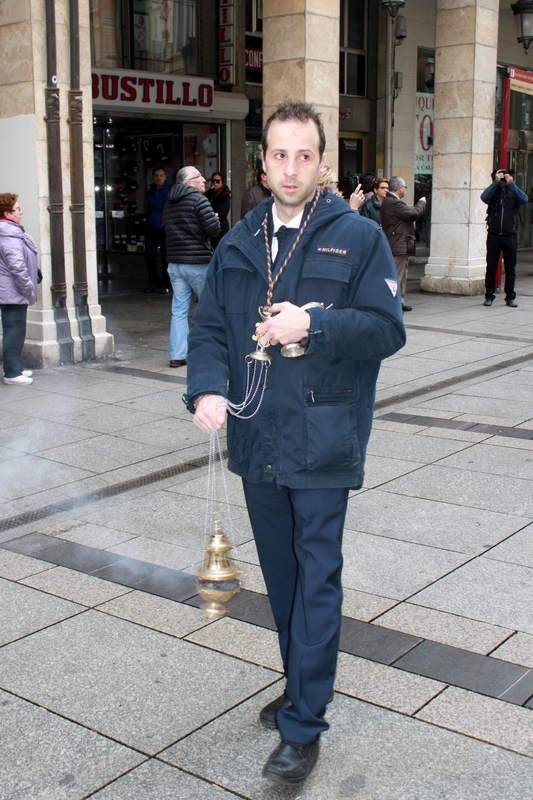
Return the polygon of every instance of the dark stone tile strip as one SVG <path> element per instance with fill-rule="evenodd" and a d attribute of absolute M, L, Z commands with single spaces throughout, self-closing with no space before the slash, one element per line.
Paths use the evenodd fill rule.
<path fill-rule="evenodd" d="M 347 617 L 342 618 L 340 649 L 347 653 L 499 699 L 506 702 L 527 707 L 532 707 L 533 681 L 533 670 L 489 656 L 474 653 Z M 107 551 L 58 539 L 47 535 L 35 533 L 19 537 L 0 544 L 0 549 L 18 553 L 161 597 L 199 607 L 201 602 L 194 575 L 129 558 Z M 229 616 L 271 630 L 275 629 L 269 602 L 265 595 L 242 589 L 229 605 Z"/>
<path fill-rule="evenodd" d="M 391 412 L 375 418 L 381 420 L 398 422 L 410 425 L 427 425 L 425 426 L 469 431 L 520 439 L 533 440 L 533 429 L 519 428 L 507 426 L 501 426 L 451 419 L 443 419 L 436 417 L 409 414 L 398 412 Z"/>

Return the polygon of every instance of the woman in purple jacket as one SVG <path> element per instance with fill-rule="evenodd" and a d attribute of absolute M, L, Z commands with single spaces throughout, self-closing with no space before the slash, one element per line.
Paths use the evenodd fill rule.
<path fill-rule="evenodd" d="M 17 195 L 3 192 L 0 196 L 0 309 L 2 317 L 4 384 L 27 385 L 33 383 L 32 372 L 23 368 L 22 351 L 26 334 L 27 306 L 35 303 L 38 278 L 37 248 L 35 243 L 20 224 L 21 210 Z"/>

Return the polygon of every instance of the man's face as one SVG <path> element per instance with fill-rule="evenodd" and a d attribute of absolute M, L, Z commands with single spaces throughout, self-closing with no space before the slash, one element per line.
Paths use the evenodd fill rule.
<path fill-rule="evenodd" d="M 205 178 L 197 171 L 185 182 L 190 186 L 198 191 L 202 193 L 205 192 L 205 188 L 206 182 Z"/>
<path fill-rule="evenodd" d="M 158 187 L 162 186 L 166 181 L 166 174 L 164 170 L 156 170 L 153 174 L 153 183 Z"/>
<path fill-rule="evenodd" d="M 407 188 L 405 184 L 402 184 L 396 191 L 396 193 L 399 198 L 403 198 L 405 196 L 406 188 Z"/>
<path fill-rule="evenodd" d="M 380 182 L 375 192 L 379 200 L 382 201 L 387 194 L 389 189 L 388 184 L 387 182 Z"/>
<path fill-rule="evenodd" d="M 268 179 L 268 185 L 275 199 L 278 215 L 282 221 L 288 221 L 302 211 L 306 203 L 314 196 L 321 166 L 323 165 L 324 157 L 319 155 L 319 133 L 316 125 L 311 119 L 304 123 L 294 120 L 274 120 L 269 127 L 267 138 L 267 148 L 263 158 L 263 167 Z"/>

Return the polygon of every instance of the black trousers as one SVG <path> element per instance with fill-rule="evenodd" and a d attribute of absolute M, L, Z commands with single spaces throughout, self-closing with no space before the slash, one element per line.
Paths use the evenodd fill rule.
<path fill-rule="evenodd" d="M 166 245 L 164 229 L 159 229 L 147 228 L 145 235 L 145 255 L 148 273 L 149 286 L 153 288 L 168 288 L 170 284 L 166 270 Z"/>
<path fill-rule="evenodd" d="M 505 281 L 504 288 L 506 300 L 512 300 L 516 298 L 515 288 L 515 272 L 518 234 L 498 235 L 489 232 L 487 236 L 487 247 L 485 285 L 485 298 L 494 300 L 496 287 L 496 274 L 500 255 L 502 255 L 505 272 Z"/>
<path fill-rule="evenodd" d="M 21 375 L 23 370 L 22 355 L 22 351 L 26 334 L 27 304 L 0 304 L 2 321 L 3 343 L 3 360 L 4 376 L 8 378 L 13 378 Z"/>
<path fill-rule="evenodd" d="M 243 480 L 246 501 L 260 562 L 277 628 L 280 650 L 287 682 L 286 690 L 292 706 L 277 713 L 277 721 L 281 738 L 293 742 L 309 743 L 329 727 L 323 716 L 334 685 L 340 633 L 342 597 L 341 575 L 342 565 L 342 537 L 349 489 L 292 489 L 265 483 L 256 484 Z"/>

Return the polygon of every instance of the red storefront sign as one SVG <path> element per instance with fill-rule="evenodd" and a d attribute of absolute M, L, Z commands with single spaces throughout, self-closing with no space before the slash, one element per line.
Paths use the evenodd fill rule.
<path fill-rule="evenodd" d="M 213 107 L 214 97 L 214 83 L 208 79 L 183 76 L 174 76 L 144 73 L 135 73 L 116 70 L 96 71 L 92 72 L 92 93 L 93 105 L 97 107 L 121 106 L 130 109 L 146 109 L 152 107 L 180 107 L 202 111 L 208 111 Z"/>

